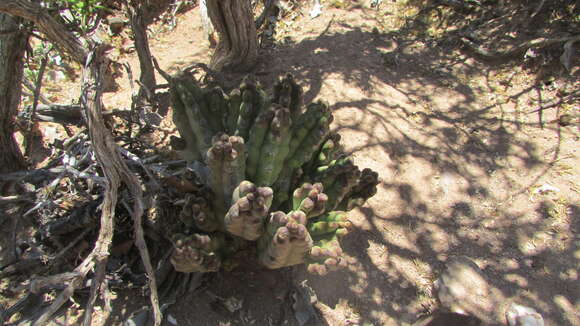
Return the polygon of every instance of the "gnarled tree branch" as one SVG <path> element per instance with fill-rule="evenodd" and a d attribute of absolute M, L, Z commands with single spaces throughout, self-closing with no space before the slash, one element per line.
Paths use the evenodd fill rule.
<path fill-rule="evenodd" d="M 86 61 L 87 53 L 77 37 L 52 17 L 48 13 L 45 8 L 34 2 L 23 0 L 2 0 L 0 3 L 0 11 L 14 16 L 18 16 L 35 23 L 37 28 L 43 33 L 62 51 L 73 58 L 74 60 L 83 65 Z"/>

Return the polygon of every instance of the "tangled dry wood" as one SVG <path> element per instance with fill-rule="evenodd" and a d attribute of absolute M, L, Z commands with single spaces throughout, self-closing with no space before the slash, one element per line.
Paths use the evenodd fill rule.
<path fill-rule="evenodd" d="M 145 241 L 142 225 L 142 219 L 144 212 L 142 183 L 129 168 L 110 132 L 106 127 L 103 119 L 101 98 L 103 76 L 108 64 L 107 59 L 103 52 L 107 48 L 101 45 L 95 45 L 88 56 L 87 62 L 83 70 L 83 82 L 81 102 L 88 126 L 92 150 L 100 168 L 105 177 L 102 181 L 104 185 L 104 196 L 100 206 L 101 214 L 99 225 L 98 237 L 92 250 L 73 271 L 30 281 L 30 293 L 39 293 L 39 289 L 65 287 L 55 300 L 34 320 L 33 325 L 45 325 L 65 303 L 69 300 L 76 290 L 82 287 L 89 272 L 94 271 L 93 279 L 91 283 L 90 296 L 84 315 L 84 325 L 90 325 L 94 306 L 100 294 L 105 302 L 110 302 L 110 295 L 104 281 L 107 263 L 110 252 L 114 230 L 114 223 L 120 188 L 124 185 L 129 191 L 129 196 L 133 204 L 130 210 L 135 236 L 135 244 L 139 251 L 141 258 L 146 269 L 155 321 L 155 325 L 159 325 L 161 321 L 161 314 L 157 292 L 156 280 L 149 254 Z M 21 269 L 25 266 L 3 266 L 1 273 L 7 273 L 11 270 Z M 71 248 L 70 245 L 63 249 L 63 254 Z M 57 259 L 62 254 L 58 254 L 52 259 Z M 17 310 L 12 308 L 11 314 Z M 36 260 L 28 263 L 40 262 Z"/>

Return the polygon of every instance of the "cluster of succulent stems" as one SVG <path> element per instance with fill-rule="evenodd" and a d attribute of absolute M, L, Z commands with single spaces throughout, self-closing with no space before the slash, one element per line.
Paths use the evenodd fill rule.
<path fill-rule="evenodd" d="M 174 122 L 181 136 L 172 138 L 172 146 L 194 169 L 208 191 L 185 194 L 185 200 L 179 215 L 179 223 L 183 223 L 183 232 L 174 235 L 174 248 L 171 261 L 176 270 L 182 272 L 210 272 L 219 270 L 225 261 L 247 242 L 256 243 L 258 261 L 267 268 L 273 269 L 305 263 L 310 272 L 323 275 L 329 271 L 346 266 L 347 262 L 339 241 L 352 228 L 346 212 L 362 205 L 377 192 L 378 174 L 370 169 L 361 170 L 341 151 L 339 134 L 330 131 L 333 118 L 328 104 L 320 101 L 303 106 L 301 88 L 289 74 L 275 83 L 271 96 L 258 84 L 245 79 L 240 86 L 226 94 L 220 87 L 201 87 L 190 73 L 181 73 L 170 80 Z"/>

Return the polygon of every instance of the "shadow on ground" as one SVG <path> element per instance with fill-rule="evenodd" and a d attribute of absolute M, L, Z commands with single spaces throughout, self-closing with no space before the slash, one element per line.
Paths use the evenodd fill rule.
<path fill-rule="evenodd" d="M 385 33 L 373 29 L 372 13 L 360 9 L 347 12 L 329 9 L 315 26 L 306 30 L 295 40 L 265 51 L 255 74 L 264 85 L 272 85 L 278 77 L 290 71 L 304 87 L 306 103 L 319 98 L 329 100 L 336 117 L 334 127 L 343 137 L 346 152 L 353 155 L 357 164 L 377 170 L 382 179 L 377 196 L 351 215 L 357 229 L 345 238 L 342 249 L 356 261 L 346 269 L 323 277 L 303 275 L 316 292 L 320 301 L 333 308 L 345 299 L 353 314 L 376 325 L 391 325 L 414 322 L 420 316 L 436 309 L 432 284 L 450 256 L 465 255 L 475 260 L 498 291 L 491 299 L 497 303 L 497 310 L 480 312 L 484 321 L 494 324 L 503 323 L 503 307 L 512 300 L 536 308 L 550 324 L 573 325 L 577 320 L 574 310 L 580 292 L 575 255 L 579 245 L 573 241 L 579 224 L 579 207 L 570 203 L 579 198 L 573 187 L 575 166 L 569 167 L 574 145 L 573 133 L 553 123 L 540 124 L 530 112 L 538 86 L 501 84 L 508 74 L 505 68 L 484 64 L 470 58 L 445 42 L 416 38 L 406 28 Z M 188 295 L 168 311 L 187 325 L 198 325 L 200 320 L 245 325 L 295 325 L 290 308 L 292 287 L 287 270 L 268 272 L 248 262 L 235 271 L 219 273 L 212 279 L 206 292 Z M 213 295 L 224 298 L 234 297 L 243 302 L 243 308 L 234 314 L 213 305 Z M 570 192 L 546 194 L 536 191 L 538 185 L 547 180 Z M 199 320 L 191 320 L 191 309 L 206 312 Z M 558 112 L 546 112 L 546 121 Z"/>

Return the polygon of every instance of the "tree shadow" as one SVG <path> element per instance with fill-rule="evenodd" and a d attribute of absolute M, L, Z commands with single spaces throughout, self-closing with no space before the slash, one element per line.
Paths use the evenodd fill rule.
<path fill-rule="evenodd" d="M 384 34 L 345 22 L 331 22 L 322 34 L 281 46 L 263 57 L 264 63 L 258 70 L 261 83 L 268 85 L 287 72 L 292 72 L 305 86 L 305 102 L 332 97 L 331 105 L 336 117 L 334 129 L 348 140 L 344 150 L 360 165 L 378 170 L 382 179 L 378 197 L 351 215 L 358 229 L 344 240 L 344 250 L 358 261 L 348 269 L 322 277 L 312 276 L 307 277 L 323 301 L 333 307 L 340 298 L 348 298 L 364 319 L 379 325 L 386 320 L 412 322 L 422 313 L 433 308 L 424 306 L 427 297 L 432 298 L 432 281 L 450 256 L 467 255 L 479 263 L 492 285 L 500 289 L 497 311 L 481 311 L 481 318 L 490 323 L 500 323 L 504 317 L 500 305 L 512 300 L 534 307 L 547 319 L 559 324 L 573 324 L 573 313 L 554 301 L 575 302 L 580 288 L 567 273 L 573 269 L 574 253 L 577 247 L 572 240 L 574 221 L 578 219 L 574 206 L 562 204 L 569 212 L 560 216 L 568 230 L 553 230 L 554 217 L 544 218 L 537 213 L 539 195 L 533 192 L 533 187 L 547 178 L 568 182 L 560 175 L 554 175 L 554 167 L 561 159 L 563 140 L 571 135 L 555 124 L 543 128 L 526 113 L 522 104 L 534 95 L 534 87 L 501 88 L 491 75 L 498 68 L 469 59 L 432 39 L 422 40 L 400 30 Z M 537 137 L 550 138 L 548 143 L 537 142 Z"/>
<path fill-rule="evenodd" d="M 263 52 L 254 77 L 267 87 L 290 71 L 305 89 L 305 102 L 331 98 L 331 107 L 336 117 L 333 127 L 346 141 L 345 152 L 354 156 L 356 164 L 378 170 L 382 179 L 377 196 L 350 215 L 357 229 L 343 240 L 343 250 L 356 261 L 346 269 L 323 276 L 303 275 L 316 292 L 320 301 L 334 308 L 343 297 L 362 318 L 376 325 L 410 323 L 436 308 L 432 283 L 450 256 L 465 255 L 475 260 L 499 292 L 495 298 L 498 310 L 480 311 L 478 317 L 488 324 L 503 323 L 503 305 L 512 300 L 536 308 L 549 323 L 574 324 L 574 312 L 568 307 L 576 302 L 579 291 L 574 272 L 574 252 L 579 249 L 573 241 L 578 225 L 578 206 L 558 203 L 566 212 L 555 217 L 545 214 L 550 207 L 542 201 L 545 196 L 534 192 L 534 186 L 548 178 L 555 178 L 559 183 L 568 182 L 560 175 L 554 175 L 558 162 L 567 158 L 560 154 L 570 149 L 567 132 L 554 124 L 543 128 L 524 111 L 536 87 L 510 87 L 499 84 L 493 75 L 498 68 L 469 58 L 453 50 L 458 45 L 415 32 L 423 25 L 411 22 L 400 29 L 389 33 L 373 32 L 374 14 L 359 9 L 366 23 L 328 19 L 322 33 L 307 33 L 297 42 L 289 41 Z M 248 262 L 237 271 L 219 273 L 221 281 L 211 285 L 216 295 L 225 297 L 237 294 L 246 300 L 245 308 L 265 326 L 270 319 L 295 324 L 288 306 L 292 285 L 283 279 L 285 271 L 254 270 Z M 207 297 L 187 298 L 200 309 L 211 304 Z M 169 310 L 174 313 L 189 309 L 190 303 L 182 303 Z M 231 322 L 244 324 L 240 316 L 229 316 Z M 545 143 L 537 141 L 538 137 L 549 140 Z M 218 313 L 212 320 L 222 320 Z"/>

